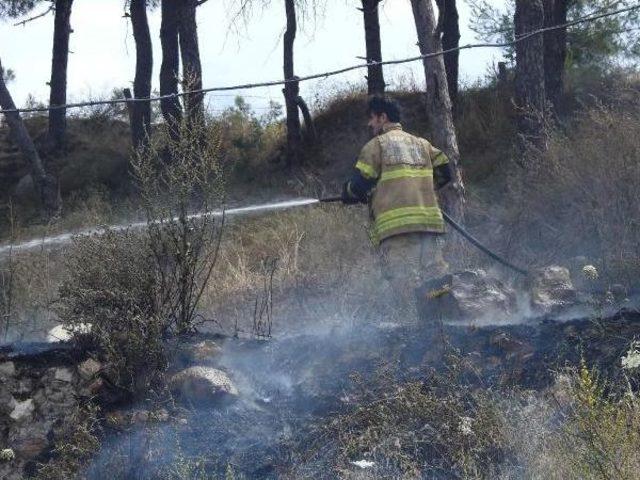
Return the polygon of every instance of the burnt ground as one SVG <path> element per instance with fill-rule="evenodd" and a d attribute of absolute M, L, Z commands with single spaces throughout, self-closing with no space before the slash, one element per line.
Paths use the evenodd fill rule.
<path fill-rule="evenodd" d="M 334 415 L 357 407 L 358 392 L 384 370 L 399 381 L 419 379 L 428 382 L 429 372 L 446 368 L 448 359 L 455 357 L 464 367 L 458 376 L 461 382 L 485 388 L 502 387 L 541 390 L 553 383 L 555 372 L 565 367 L 577 366 L 583 358 L 609 378 L 620 374 L 619 363 L 631 340 L 640 335 L 640 313 L 636 310 L 623 310 L 607 318 L 586 318 L 564 321 L 541 319 L 519 325 L 477 327 L 427 323 L 412 327 L 384 324 L 329 327 L 269 340 L 218 339 L 223 352 L 201 362 L 227 371 L 240 391 L 239 400 L 227 404 L 205 405 L 185 405 L 173 408 L 168 422 L 109 429 L 102 450 L 88 470 L 88 478 L 156 478 L 171 465 L 182 465 L 184 478 L 195 477 L 198 469 L 224 477 L 227 467 L 246 478 L 265 479 L 280 478 L 299 461 L 300 446 L 308 447 L 316 428 Z M 189 362 L 184 356 L 174 367 L 186 366 Z M 186 342 L 196 344 L 204 337 L 194 337 Z M 330 471 L 325 471 L 326 478 L 332 478 Z"/>

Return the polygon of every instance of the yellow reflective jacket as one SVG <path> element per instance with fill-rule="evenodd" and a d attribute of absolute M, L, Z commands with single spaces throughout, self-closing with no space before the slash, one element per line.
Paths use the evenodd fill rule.
<path fill-rule="evenodd" d="M 433 169 L 439 166 L 446 165 L 449 161 L 445 154 L 433 146 L 426 140 L 403 131 L 400 123 L 393 123 L 385 126 L 383 133 L 370 141 L 363 147 L 355 166 L 365 179 L 377 181 L 371 199 L 371 209 L 374 220 L 373 229 L 374 240 L 378 243 L 394 235 L 416 232 L 426 232 L 440 234 L 445 232 L 444 220 L 436 198 L 433 176 Z"/>

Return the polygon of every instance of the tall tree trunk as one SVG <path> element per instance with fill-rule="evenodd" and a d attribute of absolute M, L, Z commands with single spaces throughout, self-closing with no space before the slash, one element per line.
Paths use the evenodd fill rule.
<path fill-rule="evenodd" d="M 192 90 L 198 90 L 202 89 L 202 70 L 199 49 L 196 16 L 197 0 L 184 0 L 181 9 L 179 28 L 179 41 L 182 61 L 183 77 L 183 90 L 187 91 Z M 204 96 L 201 92 L 196 94 L 188 95 L 185 99 L 185 109 L 189 117 L 193 121 L 202 118 L 204 113 Z"/>
<path fill-rule="evenodd" d="M 518 129 L 521 140 L 521 149 L 530 143 L 540 148 L 544 145 L 543 133 L 544 129 L 545 94 L 544 51 L 543 35 L 536 35 L 516 44 L 515 100 L 517 106 L 519 110 Z M 544 24 L 544 12 L 541 0 L 516 0 L 515 16 L 514 21 L 516 39 L 532 31 L 543 28 Z"/>
<path fill-rule="evenodd" d="M 290 166 L 299 162 L 301 138 L 301 127 L 297 102 L 298 90 L 298 85 L 296 80 L 285 84 L 283 91 L 285 99 L 286 108 L 287 138 L 287 164 Z M 284 74 L 285 80 L 295 80 L 294 75 L 294 52 L 293 50 L 297 27 L 295 5 L 295 0 L 285 0 L 285 6 L 287 21 L 287 27 L 284 36 Z"/>
<path fill-rule="evenodd" d="M 449 158 L 453 172 L 453 183 L 442 191 L 440 196 L 445 208 L 450 214 L 458 219 L 462 220 L 464 212 L 464 186 L 459 165 L 460 155 L 455 131 L 443 57 L 437 56 L 424 59 L 423 63 L 426 80 L 426 100 L 427 114 L 432 126 L 432 140 L 435 146 L 443 151 Z M 442 45 L 437 31 L 434 12 L 431 0 L 411 0 L 421 55 L 442 51 Z"/>
<path fill-rule="evenodd" d="M 45 213 L 49 217 L 56 215 L 60 212 L 62 203 L 56 178 L 46 172 L 43 163 L 29 134 L 18 112 L 5 113 L 6 120 L 9 126 L 13 139 L 16 143 L 29 163 L 31 168 L 31 173 L 35 189 Z M 12 110 L 16 108 L 15 104 L 6 86 L 3 73 L 4 72 L 0 61 L 0 107 L 5 110 Z"/>
<path fill-rule="evenodd" d="M 439 23 L 442 34 L 442 47 L 445 51 L 458 48 L 461 35 L 459 25 L 459 17 L 456 4 L 456 0 L 435 0 L 439 10 Z M 458 93 L 459 63 L 459 51 L 456 51 L 445 54 L 444 59 L 449 94 L 454 112 L 456 108 Z"/>
<path fill-rule="evenodd" d="M 381 0 L 362 0 L 362 10 L 364 18 L 364 22 L 366 49 L 366 58 L 367 62 L 382 62 L 381 41 L 378 6 Z M 368 95 L 383 94 L 385 89 L 385 84 L 382 65 L 372 65 L 368 67 L 367 84 L 368 82 Z"/>
<path fill-rule="evenodd" d="M 174 95 L 178 93 L 178 87 L 180 63 L 179 40 L 179 32 L 178 28 L 180 11 L 180 4 L 181 0 L 162 0 L 161 7 L 161 30 L 160 34 L 162 50 L 162 61 L 160 73 L 160 93 L 162 96 L 167 95 Z M 182 115 L 180 103 L 178 97 L 173 97 L 161 100 L 161 110 L 171 134 L 174 138 L 178 135 L 179 123 Z"/>
<path fill-rule="evenodd" d="M 69 40 L 71 32 L 70 19 L 72 8 L 73 0 L 55 0 L 55 7 L 54 34 L 53 43 L 52 64 L 50 86 L 50 106 L 66 105 L 67 73 L 69 50 Z M 49 111 L 49 124 L 48 133 L 50 146 L 55 150 L 64 147 L 66 132 L 66 108 L 58 108 Z"/>
<path fill-rule="evenodd" d="M 556 111 L 559 106 L 564 90 L 564 71 L 567 49 L 567 33 L 566 28 L 550 31 L 544 33 L 544 55 L 545 89 L 547 98 Z M 544 0 L 544 5 L 545 27 L 549 27 L 566 24 L 569 4 L 569 0 Z"/>
<path fill-rule="evenodd" d="M 151 85 L 153 62 L 152 42 L 147 15 L 146 0 L 131 0 L 130 7 L 130 13 L 133 32 L 136 48 L 136 69 L 134 83 L 134 98 L 139 99 L 148 99 L 151 95 Z M 137 149 L 146 145 L 150 134 L 151 120 L 151 107 L 150 102 L 133 102 L 132 107 L 132 120 L 131 124 L 133 145 Z"/>

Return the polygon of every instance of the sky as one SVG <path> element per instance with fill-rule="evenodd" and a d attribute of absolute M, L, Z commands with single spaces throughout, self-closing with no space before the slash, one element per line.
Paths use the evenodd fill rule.
<path fill-rule="evenodd" d="M 282 38 L 285 24 L 284 1 L 269 2 L 270 6 L 254 11 L 250 17 L 240 22 L 232 22 L 235 0 L 210 0 L 198 8 L 198 24 L 204 86 L 209 87 L 261 82 L 282 78 Z M 73 31 L 71 38 L 68 74 L 68 101 L 78 101 L 108 96 L 113 89 L 131 87 L 135 68 L 135 46 L 129 21 L 124 17 L 123 0 L 75 0 L 71 20 Z M 360 63 L 365 50 L 362 14 L 356 8 L 360 2 L 356 0 L 326 0 L 317 18 L 303 19 L 295 46 L 295 69 L 297 75 L 302 76 Z M 17 105 L 23 106 L 29 94 L 46 103 L 49 93 L 47 83 L 50 78 L 53 19 L 52 14 L 22 26 L 13 26 L 14 21 L 0 23 L 0 58 L 4 66 L 15 71 L 16 79 L 8 85 Z M 418 55 L 415 29 L 409 0 L 384 0 L 380 13 L 383 60 L 390 60 Z M 267 108 L 270 99 L 282 103 L 281 86 L 244 91 L 218 93 L 207 97 L 208 107 L 214 111 L 232 104 L 235 96 L 241 93 L 258 112 Z M 483 78 L 500 56 L 500 52 L 494 49 L 476 49 L 460 53 L 461 82 L 471 82 Z M 303 83 L 301 87 L 302 94 L 312 105 L 315 98 L 324 98 L 348 84 L 366 85 L 364 69 L 336 77 Z M 409 81 L 422 86 L 424 76 L 420 62 L 385 68 L 385 79 L 392 87 Z M 161 54 L 159 37 L 160 17 L 159 10 L 150 13 L 150 25 L 154 46 L 153 88 L 157 89 Z M 468 29 L 470 10 L 463 1 L 459 0 L 461 44 L 476 43 L 475 34 Z"/>

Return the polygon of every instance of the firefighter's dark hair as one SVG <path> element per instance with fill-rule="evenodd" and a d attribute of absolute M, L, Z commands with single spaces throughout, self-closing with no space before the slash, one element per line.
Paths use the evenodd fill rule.
<path fill-rule="evenodd" d="M 401 114 L 399 105 L 396 101 L 386 96 L 376 95 L 369 99 L 367 113 L 369 115 L 373 114 L 380 115 L 385 112 L 390 122 L 396 123 L 401 121 Z"/>

